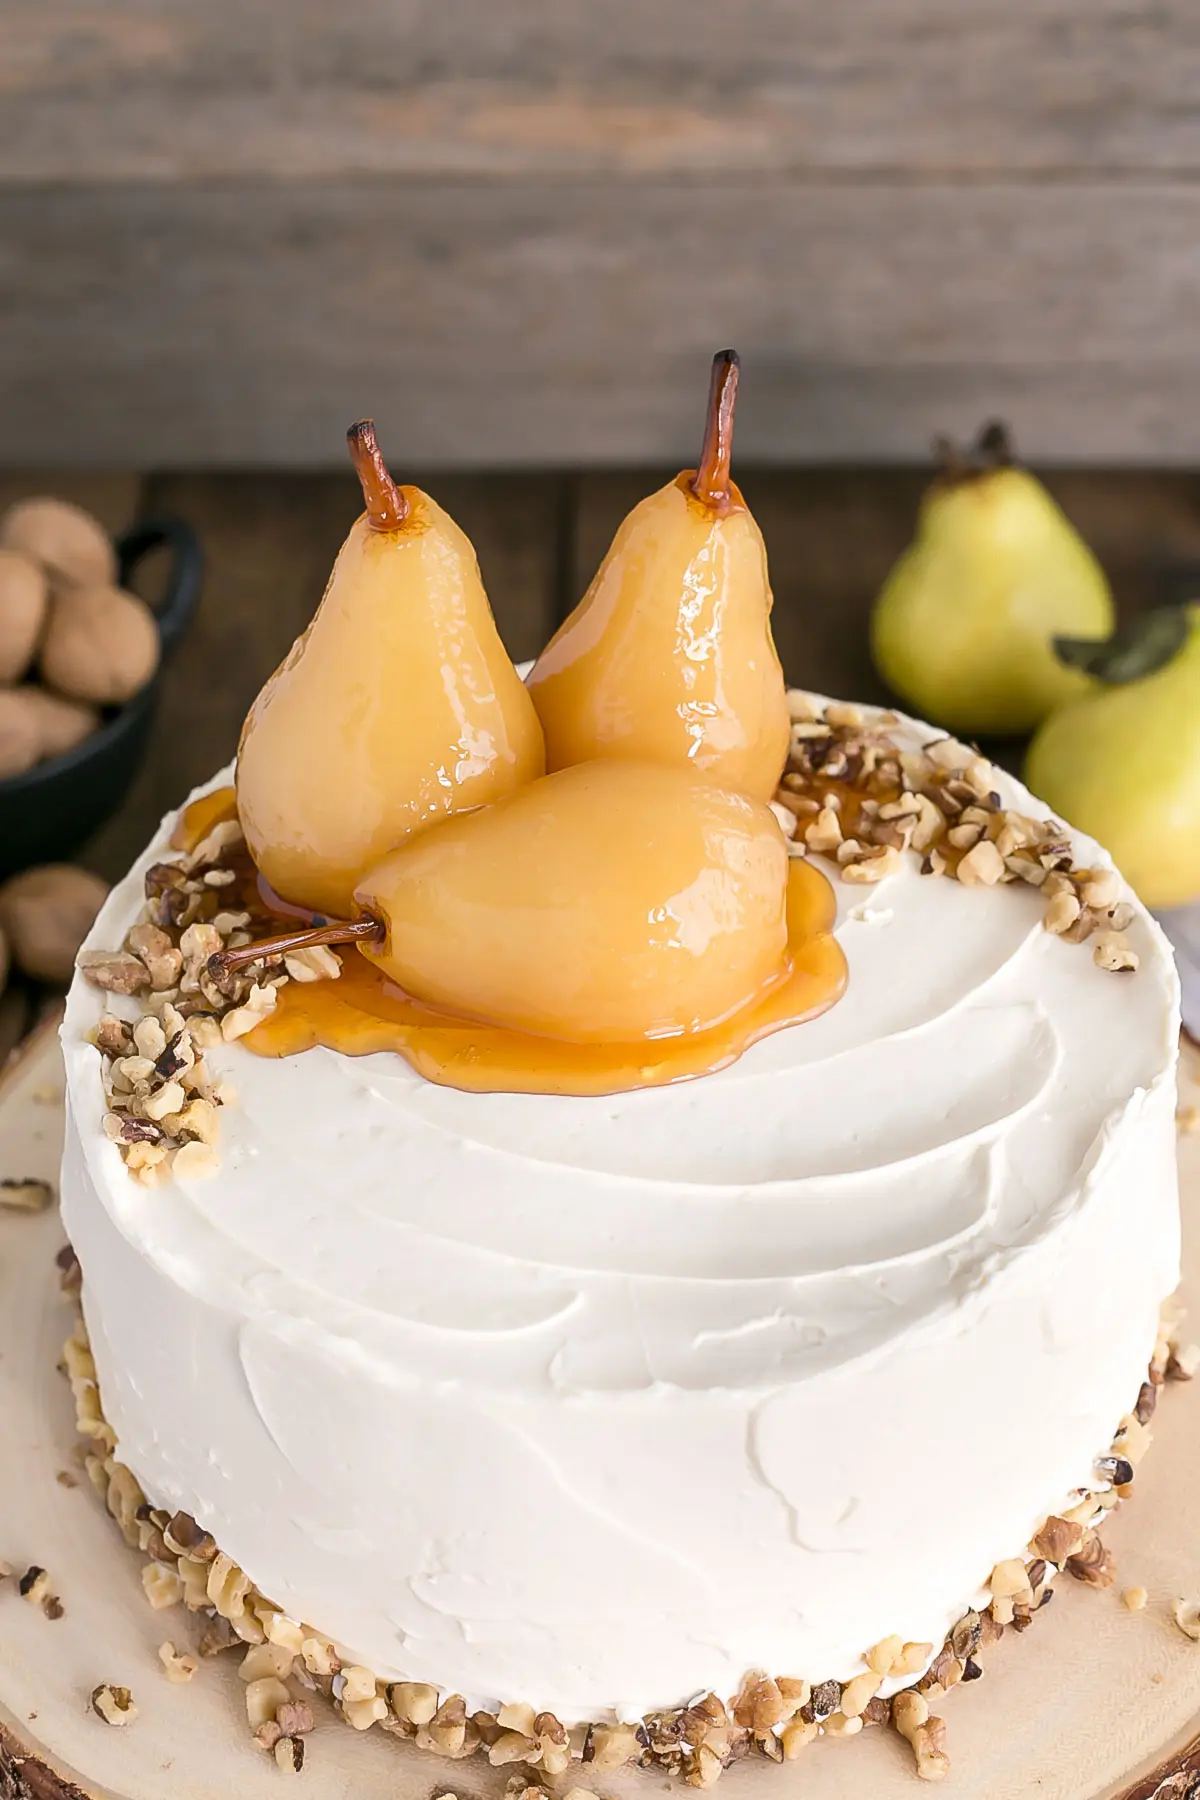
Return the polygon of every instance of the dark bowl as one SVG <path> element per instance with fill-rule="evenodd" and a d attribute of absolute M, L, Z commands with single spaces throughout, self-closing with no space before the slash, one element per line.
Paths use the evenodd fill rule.
<path fill-rule="evenodd" d="M 64 754 L 44 760 L 22 774 L 0 781 L 0 877 L 45 862 L 69 860 L 84 842 L 119 808 L 141 763 L 157 701 L 163 666 L 174 650 L 194 612 L 202 586 L 203 556 L 198 537 L 184 521 L 166 516 L 140 522 L 116 540 L 121 585 L 128 588 L 138 564 L 150 552 L 165 548 L 170 552 L 170 569 L 164 593 L 156 612 L 161 648 L 159 667 L 149 684 L 105 719 L 100 728 Z"/>

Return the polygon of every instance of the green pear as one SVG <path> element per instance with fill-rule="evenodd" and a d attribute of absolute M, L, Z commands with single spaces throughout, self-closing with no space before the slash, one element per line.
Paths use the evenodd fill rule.
<path fill-rule="evenodd" d="M 1063 818 L 1101 843 L 1146 905 L 1169 908 L 1200 897 L 1200 605 L 1184 608 L 1165 608 L 1144 616 L 1103 646 L 1061 642 L 1058 649 L 1103 683 L 1054 713 L 1041 727 L 1030 746 L 1025 769 L 1025 782 Z"/>
<path fill-rule="evenodd" d="M 944 468 L 923 497 L 915 540 L 894 566 L 876 602 L 871 628 L 873 658 L 882 677 L 917 713 L 956 732 L 972 735 L 1019 735 L 1034 729 L 1053 708 L 1087 690 L 1086 676 L 1055 659 L 1050 640 L 1057 634 L 1101 639 L 1113 629 L 1113 609 L 1108 585 L 1098 562 L 1041 483 L 1027 471 L 1012 465 L 1008 437 L 1002 425 L 986 427 L 966 462 L 948 446 L 940 446 Z"/>

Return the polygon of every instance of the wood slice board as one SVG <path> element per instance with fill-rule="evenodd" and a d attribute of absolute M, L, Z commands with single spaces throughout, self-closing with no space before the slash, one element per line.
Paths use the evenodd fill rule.
<path fill-rule="evenodd" d="M 154 1613 L 143 1597 L 137 1556 L 125 1549 L 78 1466 L 70 1394 L 55 1366 L 73 1315 L 59 1291 L 53 1261 L 63 1236 L 55 1211 L 33 1216 L 0 1211 L 0 1554 L 18 1571 L 34 1562 L 46 1568 L 67 1612 L 56 1622 L 20 1599 L 12 1581 L 0 1587 L 0 1796 L 5 1800 L 209 1800 L 277 1796 L 281 1774 L 248 1738 L 235 1657 L 206 1660 L 187 1687 L 168 1684 L 155 1654 L 164 1639 L 189 1648 L 197 1627 L 182 1608 Z M 1155 1793 L 1165 1775 L 1171 1800 L 1200 1791 L 1200 1756 L 1200 1645 L 1186 1640 L 1170 1619 L 1175 1596 L 1200 1594 L 1200 1393 L 1199 1381 L 1170 1387 L 1155 1419 L 1155 1444 L 1137 1479 L 1136 1497 L 1107 1528 L 1121 1571 L 1116 1589 L 1097 1593 L 1063 1580 L 1054 1604 L 1022 1638 L 1010 1633 L 987 1659 L 984 1681 L 949 1695 L 943 1705 L 956 1784 L 976 1800 L 1131 1800 Z M 313 1800 L 421 1800 L 449 1789 L 464 1797 L 500 1795 L 511 1769 L 493 1770 L 477 1757 L 453 1766 L 375 1731 L 359 1736 L 322 1708 L 298 1791 Z M 915 1800 L 915 1779 L 907 1747 L 892 1733 L 873 1729 L 850 1741 L 822 1741 L 783 1768 L 750 1758 L 727 1772 L 718 1790 L 723 1800 L 764 1800 L 803 1792 L 807 1800 Z M 54 1033 L 44 1029 L 0 1083 L 0 1175 L 56 1177 L 62 1130 L 62 1065 Z M 1181 1140 L 1185 1230 L 1185 1291 L 1200 1297 L 1200 1134 Z M 126 1729 L 109 1728 L 89 1711 L 88 1695 L 101 1680 L 130 1686 L 141 1715 Z M 561 1781 L 636 1800 L 670 1784 L 655 1774 L 591 1775 L 584 1769 Z M 1120 1589 L 1136 1583 L 1150 1591 L 1147 1610 L 1133 1615 L 1121 1605 Z M 1190 1051 L 1183 1096 L 1190 1105 L 1200 1099 L 1200 1058 Z M 63 1469 L 76 1475 L 74 1488 L 57 1481 Z"/>

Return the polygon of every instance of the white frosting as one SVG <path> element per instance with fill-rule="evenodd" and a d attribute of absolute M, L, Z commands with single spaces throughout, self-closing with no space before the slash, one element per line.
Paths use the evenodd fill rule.
<path fill-rule="evenodd" d="M 1173 1113 L 1178 996 L 1166 940 L 1140 907 L 1129 935 L 1143 965 L 1135 977 L 1102 973 L 1089 952 L 1043 933 L 1036 893 L 921 878 L 911 860 L 871 894 L 839 884 L 839 934 L 850 968 L 848 995 L 825 1017 L 770 1038 L 716 1077 L 603 1099 L 469 1095 L 427 1084 L 395 1056 L 259 1059 L 237 1044 L 209 1054 L 241 1096 L 223 1118 L 219 1175 L 196 1185 L 136 1186 L 104 1135 L 99 1054 L 86 1042 L 103 998 L 77 980 L 64 1023 L 72 1124 L 63 1176 L 63 1214 L 84 1268 L 87 1318 L 118 1450 L 155 1502 L 190 1510 L 267 1594 L 384 1677 L 422 1679 L 482 1702 L 522 1698 L 571 1720 L 678 1703 L 707 1688 L 729 1695 L 750 1667 L 820 1679 L 854 1673 L 865 1648 L 890 1632 L 937 1643 L 992 1568 L 1090 1473 L 1142 1379 L 1179 1259 Z M 104 908 L 89 944 L 116 944 L 140 906 L 142 868 L 165 850 L 165 831 Z M 1005 777 L 1005 803 L 1044 812 Z M 1107 861 L 1077 838 L 1079 860 Z"/>

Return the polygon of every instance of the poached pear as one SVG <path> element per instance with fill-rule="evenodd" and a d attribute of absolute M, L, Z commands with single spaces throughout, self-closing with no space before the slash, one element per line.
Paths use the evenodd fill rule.
<path fill-rule="evenodd" d="M 1099 685 L 1054 713 L 1041 727 L 1030 746 L 1025 769 L 1026 784 L 1066 820 L 1102 844 L 1146 906 L 1162 908 L 1186 904 L 1200 896 L 1200 605 L 1148 613 L 1104 645 L 1063 643 L 1060 651 L 1085 668 Z"/>
<path fill-rule="evenodd" d="M 543 735 L 532 703 L 500 641 L 470 541 L 426 492 L 391 481 L 368 420 L 347 433 L 366 504 L 338 555 L 325 595 L 311 624 L 261 691 L 247 717 L 239 745 L 236 782 L 239 815 L 254 862 L 270 886 L 287 900 L 325 914 L 346 914 L 359 876 L 410 835 L 453 813 L 486 805 L 543 774 Z"/>
<path fill-rule="evenodd" d="M 1014 466 L 1007 431 L 996 423 L 984 429 L 966 460 L 947 443 L 938 445 L 944 466 L 922 499 L 915 540 L 896 563 L 877 599 L 871 622 L 872 657 L 885 682 L 919 714 L 956 732 L 974 735 L 1017 735 L 1033 730 L 1051 710 L 1087 690 L 1086 676 L 1056 660 L 1050 644 L 1055 634 L 1100 638 L 1112 630 L 1113 610 L 1109 586 L 1095 557 L 1042 484 L 1029 471 Z"/>
<path fill-rule="evenodd" d="M 460 1016 L 575 1043 L 624 1043 L 701 1031 L 719 1024 L 764 997 L 788 972 L 786 844 L 767 805 L 708 783 L 685 769 L 615 759 L 575 765 L 523 787 L 489 806 L 418 833 L 361 877 L 355 896 L 358 921 L 316 928 L 216 955 L 216 974 L 305 943 L 353 942 L 409 995 Z"/>
<path fill-rule="evenodd" d="M 548 770 L 609 757 L 673 764 L 756 798 L 769 799 L 781 775 L 790 737 L 785 686 L 769 625 L 772 599 L 763 537 L 729 471 L 739 362 L 734 351 L 723 351 L 714 360 L 704 442 L 698 470 L 686 471 L 638 504 L 622 523 L 586 594 L 540 655 L 527 681 L 545 732 Z"/>

